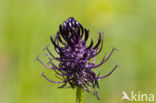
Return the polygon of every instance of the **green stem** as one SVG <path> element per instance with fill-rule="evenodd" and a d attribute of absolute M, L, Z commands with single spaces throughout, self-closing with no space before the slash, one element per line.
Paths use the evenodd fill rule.
<path fill-rule="evenodd" d="M 83 89 L 82 89 L 79 87 L 77 87 L 76 94 L 76 103 L 83 103 Z"/>

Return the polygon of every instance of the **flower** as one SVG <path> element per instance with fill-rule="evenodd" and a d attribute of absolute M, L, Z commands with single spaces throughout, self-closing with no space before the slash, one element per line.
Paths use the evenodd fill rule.
<path fill-rule="evenodd" d="M 50 66 L 49 66 L 45 64 L 37 57 L 36 59 L 45 67 L 55 71 L 57 78 L 59 75 L 59 78 L 63 80 L 59 82 L 53 81 L 49 79 L 42 72 L 42 76 L 49 81 L 55 83 L 63 83 L 63 85 L 59 87 L 61 88 L 65 87 L 69 84 L 71 88 L 81 87 L 83 89 L 88 92 L 90 92 L 97 96 L 98 100 L 99 98 L 97 92 L 95 89 L 96 87 L 99 88 L 98 80 L 100 80 L 107 77 L 108 76 L 116 69 L 118 65 L 115 65 L 115 66 L 111 72 L 104 76 L 100 76 L 100 73 L 97 75 L 93 70 L 108 61 L 114 51 L 114 50 L 118 50 L 114 48 L 113 47 L 109 55 L 106 58 L 106 52 L 103 59 L 100 64 L 95 65 L 96 57 L 101 51 L 103 46 L 103 33 L 99 33 L 99 35 L 98 42 L 93 47 L 93 40 L 91 40 L 91 42 L 88 47 L 86 44 L 89 36 L 89 32 L 90 31 L 85 28 L 78 22 L 72 17 L 71 17 L 66 20 L 68 21 L 64 21 L 62 25 L 59 26 L 59 29 L 54 40 L 52 36 L 50 36 L 51 41 L 54 46 L 55 51 L 59 54 L 60 57 L 55 57 L 52 53 L 48 48 L 49 47 L 45 48 L 48 52 L 47 58 L 48 57 L 49 58 Z M 53 62 L 53 58 L 57 61 L 59 61 L 59 65 L 57 67 Z M 93 58 L 94 58 L 93 62 L 89 61 Z"/>

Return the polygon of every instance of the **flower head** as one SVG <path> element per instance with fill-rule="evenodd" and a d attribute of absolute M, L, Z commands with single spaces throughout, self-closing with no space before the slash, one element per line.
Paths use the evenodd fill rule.
<path fill-rule="evenodd" d="M 89 45 L 86 45 L 89 36 L 89 32 L 90 31 L 85 28 L 78 22 L 72 17 L 71 17 L 66 20 L 68 21 L 64 21 L 62 25 L 59 26 L 59 29 L 54 40 L 52 36 L 50 38 L 55 50 L 59 55 L 59 57 L 55 57 L 52 53 L 48 48 L 49 47 L 45 48 L 48 52 L 47 58 L 48 57 L 49 58 L 50 66 L 46 65 L 38 58 L 37 59 L 39 62 L 47 68 L 54 70 L 57 76 L 61 77 L 62 81 L 59 82 L 53 81 L 49 79 L 42 73 L 43 77 L 44 77 L 49 81 L 55 83 L 62 83 L 63 85 L 59 87 L 61 88 L 65 87 L 69 84 L 71 88 L 80 87 L 85 90 L 85 91 L 90 92 L 97 96 L 98 100 L 99 98 L 97 92 L 95 89 L 96 87 L 99 88 L 98 81 L 99 80 L 108 76 L 115 70 L 118 65 L 115 65 L 115 66 L 111 72 L 104 76 L 100 76 L 100 74 L 101 73 L 97 74 L 93 71 L 93 69 L 98 67 L 108 61 L 115 49 L 116 48 L 113 48 L 108 56 L 104 55 L 103 59 L 102 60 L 99 64 L 95 65 L 96 57 L 101 51 L 103 46 L 103 33 L 99 33 L 99 36 L 98 41 L 93 47 L 93 39 Z M 59 65 L 57 67 L 53 62 L 53 58 L 57 61 L 59 61 Z M 93 58 L 94 58 L 93 62 L 89 61 Z"/>

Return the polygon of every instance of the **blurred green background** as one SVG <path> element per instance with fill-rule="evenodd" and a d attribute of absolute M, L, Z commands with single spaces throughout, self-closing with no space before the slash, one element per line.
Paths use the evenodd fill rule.
<path fill-rule="evenodd" d="M 98 101 L 95 96 L 85 92 L 84 103 L 119 103 L 122 96 L 122 91 L 125 90 L 128 94 L 132 91 L 136 92 L 156 94 L 156 53 L 156 6 L 156 0 L 0 0 L 0 103 L 75 103 L 75 90 L 69 89 L 57 89 L 58 85 L 50 83 L 40 76 L 42 71 L 46 72 L 47 76 L 53 80 L 57 80 L 54 75 L 54 71 L 49 71 L 42 66 L 38 62 L 34 62 L 35 56 L 46 54 L 41 50 L 50 44 L 50 35 L 55 35 L 58 30 L 59 25 L 69 17 L 73 17 L 81 23 L 85 27 L 90 29 L 90 39 L 94 37 L 95 43 L 98 38 L 97 32 L 105 32 L 103 50 L 97 59 L 97 63 L 99 63 L 104 53 L 112 46 L 120 49 L 120 51 L 114 53 L 110 60 L 95 71 L 101 71 L 103 75 L 109 72 L 117 62 L 121 66 L 109 77 L 100 81 L 100 89 L 98 89 L 101 101 Z M 41 59 L 44 60 L 44 55 Z"/>

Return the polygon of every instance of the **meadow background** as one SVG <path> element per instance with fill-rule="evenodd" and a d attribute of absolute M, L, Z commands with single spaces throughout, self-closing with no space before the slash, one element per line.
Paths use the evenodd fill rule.
<path fill-rule="evenodd" d="M 122 91 L 124 90 L 129 94 L 132 90 L 137 93 L 139 91 L 142 93 L 151 93 L 156 95 L 156 29 L 156 0 L 0 0 L 0 103 L 75 103 L 75 90 L 69 89 L 57 89 L 58 85 L 50 83 L 40 76 L 43 71 L 45 72 L 48 77 L 54 80 L 59 80 L 54 77 L 54 71 L 49 71 L 42 66 L 37 62 L 34 61 L 37 55 L 41 55 L 42 60 L 46 61 L 43 55 L 46 53 L 41 50 L 50 44 L 50 35 L 54 36 L 58 30 L 59 25 L 69 17 L 73 17 L 81 23 L 85 27 L 90 29 L 90 39 L 93 38 L 96 42 L 98 38 L 97 32 L 105 32 L 103 50 L 96 60 L 98 64 L 102 58 L 103 54 L 113 46 L 114 47 L 119 48 L 119 51 L 114 53 L 110 60 L 95 71 L 102 71 L 101 75 L 108 73 L 113 68 L 116 63 L 121 66 L 109 77 L 100 81 L 100 89 L 98 89 L 101 101 L 98 101 L 95 96 L 85 92 L 84 103 L 119 103 L 122 96 Z"/>

